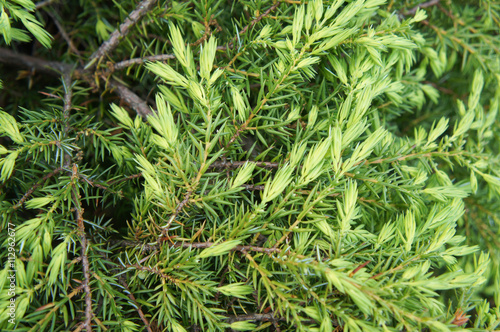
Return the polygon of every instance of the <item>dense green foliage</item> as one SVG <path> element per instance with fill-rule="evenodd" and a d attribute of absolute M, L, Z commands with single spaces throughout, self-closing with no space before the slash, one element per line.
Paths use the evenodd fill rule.
<path fill-rule="evenodd" d="M 0 330 L 5 331 L 343 331 L 496 331 L 500 330 L 500 120 L 500 2 L 496 0 L 321 0 L 272 2 L 268 0 L 122 1 L 87 0 L 33 4 L 30 0 L 3 0 L 0 24 L 3 42 L 0 52 L 2 86 L 0 120 L 0 235 L 2 267 L 0 274 Z M 10 304 L 15 302 L 15 318 L 10 314 Z"/>

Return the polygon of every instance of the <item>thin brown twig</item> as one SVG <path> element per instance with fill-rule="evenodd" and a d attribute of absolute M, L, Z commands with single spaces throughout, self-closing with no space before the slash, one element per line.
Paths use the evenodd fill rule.
<path fill-rule="evenodd" d="M 130 13 L 130 14 L 119 27 L 119 28 L 112 32 L 108 40 L 103 43 L 99 48 L 99 49 L 92 54 L 86 67 L 94 66 L 96 61 L 116 48 L 121 40 L 127 35 L 129 31 L 132 26 L 152 9 L 155 4 L 157 0 L 143 0 L 137 5 L 135 10 Z"/>
<path fill-rule="evenodd" d="M 183 200 L 184 201 L 180 202 L 175 211 L 171 216 L 168 221 L 166 225 L 162 228 L 162 232 L 163 234 L 167 234 L 170 227 L 172 223 L 187 203 L 188 203 L 190 195 L 192 194 L 192 191 L 190 189 L 185 195 Z"/>
<path fill-rule="evenodd" d="M 145 325 L 146 329 L 148 332 L 152 332 L 152 330 L 149 322 L 145 316 L 142 310 L 141 306 L 137 301 L 135 297 L 131 291 L 130 290 L 127 283 L 123 280 L 121 282 L 122 286 L 123 285 L 127 292 L 128 297 L 134 302 L 136 308 L 139 315 L 141 319 Z"/>
<path fill-rule="evenodd" d="M 213 163 L 208 167 L 211 169 L 235 169 L 243 166 L 248 163 L 252 163 L 256 164 L 257 167 L 274 169 L 279 167 L 280 163 L 273 162 L 257 161 L 253 161 L 250 160 L 246 161 L 235 161 L 231 162 L 223 161 L 217 161 Z"/>
<path fill-rule="evenodd" d="M 84 64 L 80 53 L 67 33 L 62 25 L 56 17 L 56 15 L 49 10 L 46 10 L 47 14 L 50 16 L 57 27 L 63 38 L 66 42 L 73 53 L 79 57 L 80 64 L 82 65 Z"/>
<path fill-rule="evenodd" d="M 12 65 L 17 65 L 15 66 L 25 67 L 49 74 L 59 76 L 64 73 L 70 72 L 73 67 L 72 65 L 60 62 L 43 60 L 39 58 L 27 55 L 17 53 L 5 48 L 0 48 L 0 61 Z"/>
<path fill-rule="evenodd" d="M 147 61 L 165 61 L 170 59 L 174 59 L 177 57 L 173 54 L 159 54 L 161 55 L 145 56 L 147 57 L 137 58 L 133 58 L 128 60 L 124 60 L 112 65 L 111 66 L 113 70 L 118 70 L 126 68 L 131 66 L 135 64 L 141 64 Z"/>
<path fill-rule="evenodd" d="M 89 74 L 88 70 L 76 69 L 72 72 L 73 67 L 73 66 L 62 62 L 48 61 L 35 57 L 17 53 L 7 49 L 0 48 L 0 62 L 2 62 L 22 67 L 26 67 L 58 77 L 63 74 L 71 72 L 73 77 L 84 80 L 91 86 L 95 86 L 95 81 Z M 131 90 L 124 85 L 114 80 L 109 80 L 108 83 L 121 98 L 125 102 L 140 115 L 144 117 L 151 113 L 151 111 L 145 102 Z M 100 77 L 104 80 L 105 80 L 105 77 Z"/>
<path fill-rule="evenodd" d="M 95 182 L 91 180 L 87 177 L 81 174 L 79 174 L 79 176 L 83 181 L 87 182 L 90 186 L 98 188 L 104 190 L 109 190 L 109 188 L 101 184 Z"/>
<path fill-rule="evenodd" d="M 234 43 L 239 40 L 239 36 L 247 32 L 247 31 L 277 8 L 278 8 L 281 3 L 282 2 L 278 1 L 266 11 L 253 20 L 234 36 L 225 49 L 231 49 L 234 47 Z M 256 73 L 250 73 L 230 68 L 239 56 L 243 54 L 243 51 L 237 53 L 223 69 L 227 69 L 228 71 L 241 73 L 247 76 L 259 77 L 260 75 Z M 239 132 L 236 133 L 239 135 Z"/>
<path fill-rule="evenodd" d="M 420 4 L 409 10 L 401 12 L 401 15 L 406 16 L 408 16 L 415 15 L 418 10 L 418 9 L 431 7 L 439 4 L 440 0 L 431 0 L 424 3 Z"/>
<path fill-rule="evenodd" d="M 228 45 L 228 49 L 233 47 L 235 42 L 239 39 L 239 36 L 244 34 L 245 33 L 256 24 L 262 20 L 263 18 L 267 16 L 277 8 L 278 8 L 281 3 L 280 1 L 276 2 L 276 3 L 263 13 L 253 20 L 240 31 L 239 32 L 231 41 Z"/>
<path fill-rule="evenodd" d="M 207 40 L 212 34 L 212 29 L 211 31 L 210 26 L 216 26 L 216 28 L 215 32 L 219 32 L 222 31 L 222 27 L 218 24 L 217 20 L 213 18 L 214 16 L 213 14 L 211 18 L 208 22 L 204 22 L 205 27 L 205 31 L 203 35 L 203 36 L 193 43 L 190 43 L 190 46 L 195 47 Z"/>
<path fill-rule="evenodd" d="M 227 317 L 228 323 L 230 323 L 240 321 L 272 321 L 276 320 L 274 316 L 274 313 L 270 312 L 272 313 L 253 313 L 244 315 L 230 316 Z"/>
<path fill-rule="evenodd" d="M 85 233 L 85 228 L 83 215 L 84 211 L 82 207 L 77 187 L 74 181 L 78 182 L 80 176 L 78 172 L 78 168 L 77 164 L 73 163 L 71 173 L 71 182 L 72 184 L 71 193 L 73 204 L 75 208 L 75 219 L 77 223 L 81 246 L 81 259 L 83 270 L 84 279 L 82 283 L 85 294 L 85 319 L 82 323 L 81 328 L 88 332 L 92 332 L 92 320 L 93 316 L 92 305 L 92 296 L 89 284 L 90 280 L 90 266 L 87 254 L 88 242 Z M 64 81 L 64 97 L 63 116 L 65 123 L 64 130 L 64 134 L 66 137 L 69 130 L 69 122 L 70 112 L 72 108 L 72 99 L 71 74 L 70 72 L 66 72 L 63 77 Z M 69 164 L 71 163 L 71 156 L 66 152 L 64 156 L 65 162 L 65 168 L 69 168 Z"/>
<path fill-rule="evenodd" d="M 34 329 L 38 326 L 42 327 L 45 321 L 51 317 L 65 302 L 64 301 L 60 301 L 59 303 L 52 307 L 53 308 L 49 311 L 48 311 L 44 318 L 38 320 L 36 324 L 33 328 Z M 69 299 L 70 299 L 76 295 L 83 289 L 83 285 L 79 285 L 79 286 L 73 289 L 72 292 L 65 296 Z M 47 306 L 46 304 L 45 306 L 37 308 L 35 312 L 43 310 L 43 308 Z"/>
<path fill-rule="evenodd" d="M 109 185 L 120 183 L 126 181 L 137 178 L 142 176 L 142 173 L 136 173 L 138 174 L 134 174 L 121 179 L 120 179 L 109 181 L 106 183 Z"/>
<path fill-rule="evenodd" d="M 142 117 L 148 117 L 146 116 L 153 113 L 147 104 L 147 103 L 131 90 L 124 85 L 112 79 L 107 82 L 113 89 L 121 98 L 124 101 Z"/>
<path fill-rule="evenodd" d="M 370 261 L 367 261 L 363 263 L 353 270 L 349 275 L 349 277 L 351 277 L 355 275 L 358 271 L 370 263 Z"/>
<path fill-rule="evenodd" d="M 38 182 L 29 189 L 23 196 L 19 201 L 17 204 L 12 207 L 15 210 L 22 206 L 26 200 L 30 197 L 35 190 L 48 179 L 54 176 L 62 170 L 62 169 L 60 166 L 50 173 L 46 175 Z"/>

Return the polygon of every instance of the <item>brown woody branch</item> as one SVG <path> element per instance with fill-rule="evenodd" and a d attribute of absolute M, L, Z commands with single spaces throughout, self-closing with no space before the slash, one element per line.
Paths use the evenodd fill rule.
<path fill-rule="evenodd" d="M 88 241 L 85 234 L 83 215 L 83 209 L 79 200 L 77 192 L 75 188 L 72 193 L 73 199 L 75 202 L 77 223 L 80 231 L 81 253 L 83 270 L 84 278 L 83 282 L 83 286 L 85 293 L 85 320 L 83 325 L 87 332 L 92 332 L 92 327 L 91 325 L 93 316 L 92 305 L 92 297 L 91 290 L 89 285 L 90 279 L 90 266 L 87 254 L 86 252 L 88 247 Z"/>
<path fill-rule="evenodd" d="M 142 310 L 141 306 L 137 301 L 135 297 L 131 291 L 130 290 L 127 283 L 123 280 L 121 282 L 122 286 L 123 285 L 127 292 L 128 297 L 134 302 L 136 308 L 139 315 L 141 319 L 145 325 L 146 329 L 148 332 L 152 332 L 152 330 L 149 322 L 145 316 Z"/>
<path fill-rule="evenodd" d="M 72 72 L 72 77 L 84 80 L 91 86 L 95 86 L 94 77 L 90 75 L 88 70 L 77 69 L 73 70 L 73 66 L 65 63 L 45 60 L 35 57 L 17 53 L 7 49 L 0 48 L 0 62 L 2 62 L 21 67 L 25 67 L 58 77 L 66 74 Z M 131 90 L 124 85 L 114 80 L 109 80 L 108 83 L 121 98 L 126 103 L 139 114 L 143 117 L 151 113 L 151 111 L 145 102 Z M 106 78 L 100 77 L 104 80 Z"/>
<path fill-rule="evenodd" d="M 89 285 L 90 279 L 90 266 L 87 254 L 88 242 L 85 232 L 85 228 L 83 215 L 84 211 L 81 204 L 78 188 L 75 184 L 74 181 L 78 182 L 80 177 L 77 164 L 73 163 L 71 173 L 71 181 L 72 185 L 71 192 L 72 199 L 75 210 L 75 219 L 77 223 L 81 246 L 81 259 L 83 270 L 84 279 L 82 283 L 85 294 L 85 319 L 81 327 L 88 332 L 92 332 L 92 320 L 93 316 L 92 305 L 92 293 Z M 70 126 L 68 122 L 70 116 L 70 112 L 72 108 L 72 97 L 71 76 L 70 72 L 66 72 L 63 77 L 64 81 L 64 98 L 63 115 L 65 123 L 64 134 L 66 137 Z M 64 156 L 65 161 L 64 164 L 68 169 L 71 162 L 71 156 L 66 152 Z"/>
<path fill-rule="evenodd" d="M 60 76 L 60 75 L 71 71 L 73 67 L 72 65 L 60 62 L 43 60 L 39 58 L 22 54 L 17 53 L 5 48 L 0 48 L 0 61 L 8 64 L 17 66 L 22 67 L 27 67 L 31 69 L 35 69 L 40 72 L 41 72 L 55 76 Z"/>
<path fill-rule="evenodd" d="M 97 51 L 92 54 L 86 67 L 94 66 L 95 62 L 105 55 L 109 53 L 116 48 L 121 40 L 127 35 L 129 31 L 132 26 L 152 9 L 156 2 L 156 0 L 142 0 L 137 6 L 135 10 L 131 12 L 129 16 L 119 27 L 119 28 L 112 32 L 108 40 L 101 45 Z"/>
<path fill-rule="evenodd" d="M 126 68 L 131 66 L 135 64 L 141 64 L 147 61 L 165 61 L 170 59 L 174 59 L 176 58 L 174 54 L 159 54 L 161 55 L 146 56 L 148 57 L 139 58 L 135 58 L 127 60 L 122 61 L 115 64 L 111 65 L 113 70 L 118 70 Z"/>
<path fill-rule="evenodd" d="M 71 192 L 74 208 L 75 206 L 75 219 L 77 223 L 81 246 L 81 257 L 84 279 L 82 283 L 85 294 L 85 320 L 81 326 L 88 332 L 92 332 L 92 320 L 93 316 L 92 305 L 92 293 L 89 285 L 90 279 L 90 266 L 87 254 L 88 242 L 85 232 L 85 228 L 83 215 L 84 211 L 82 207 L 78 190 L 73 182 Z M 64 98 L 64 105 L 63 112 L 65 119 L 69 118 L 69 114 L 71 107 L 72 90 L 70 84 L 70 77 L 65 75 L 65 84 L 66 86 Z M 79 181 L 80 175 L 78 171 L 78 166 L 74 163 L 72 167 L 71 176 L 71 181 Z M 66 153 L 65 158 L 65 166 L 68 167 L 71 160 L 70 156 Z M 65 129 L 65 135 L 67 132 L 67 126 Z"/>
<path fill-rule="evenodd" d="M 112 79 L 107 82 L 113 89 L 121 98 L 124 101 L 141 116 L 145 117 L 153 112 L 152 111 L 144 100 L 143 100 L 136 94 L 124 85 Z"/>

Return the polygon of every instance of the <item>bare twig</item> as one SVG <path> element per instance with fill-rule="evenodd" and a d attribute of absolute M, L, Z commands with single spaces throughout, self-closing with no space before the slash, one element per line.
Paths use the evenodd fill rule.
<path fill-rule="evenodd" d="M 136 300 L 135 297 L 130 290 L 127 283 L 123 280 L 122 279 L 121 283 L 127 291 L 127 294 L 128 296 L 134 303 L 138 313 L 141 319 L 145 325 L 146 329 L 148 332 L 152 332 L 151 326 L 150 326 L 149 322 L 145 316 L 140 305 Z"/>
<path fill-rule="evenodd" d="M 7 49 L 0 48 L 0 62 L 2 62 L 17 66 L 30 68 L 58 77 L 72 71 L 74 66 L 60 62 L 48 61 L 27 55 L 19 54 Z M 144 101 L 132 91 L 124 85 L 114 80 L 108 80 L 108 83 L 121 98 L 125 102 L 140 115 L 144 117 L 152 112 Z M 75 69 L 72 73 L 74 77 L 85 80 L 91 87 L 95 85 L 93 78 L 89 74 L 87 70 Z M 100 77 L 105 81 L 106 77 Z"/>
<path fill-rule="evenodd" d="M 188 191 L 185 195 L 184 199 L 183 200 L 177 207 L 174 213 L 175 214 L 172 214 L 167 223 L 163 228 L 162 231 L 166 235 L 172 223 L 183 208 L 188 202 L 189 200 L 189 198 L 192 193 L 192 191 Z"/>
<path fill-rule="evenodd" d="M 149 252 L 154 251 L 159 249 L 160 247 L 159 245 L 155 245 L 143 244 L 143 243 L 126 240 L 117 240 L 111 239 L 109 242 L 110 244 L 119 246 L 140 247 L 142 252 Z"/>
<path fill-rule="evenodd" d="M 145 117 L 153 112 L 152 111 L 144 100 L 143 100 L 136 94 L 124 85 L 114 80 L 109 80 L 108 83 L 116 92 L 121 98 L 124 101 L 141 116 Z"/>
<path fill-rule="evenodd" d="M 426 8 L 437 5 L 440 1 L 441 0 L 431 0 L 424 3 L 420 4 L 409 10 L 401 12 L 401 15 L 406 16 L 408 16 L 415 15 L 418 10 L 418 9 L 425 8 Z"/>
<path fill-rule="evenodd" d="M 159 55 L 148 56 L 141 58 L 135 58 L 127 60 L 122 61 L 112 65 L 113 70 L 118 70 L 126 68 L 131 66 L 135 64 L 141 64 L 147 61 L 165 61 L 171 59 L 175 59 L 175 55 L 173 54 L 161 54 Z"/>
<path fill-rule="evenodd" d="M 279 168 L 280 164 L 280 163 L 260 161 L 253 161 L 250 160 L 246 161 L 235 161 L 231 162 L 223 161 L 217 161 L 213 163 L 209 166 L 209 168 L 214 169 L 235 169 L 243 166 L 247 163 L 255 163 L 257 167 L 272 169 Z"/>
<path fill-rule="evenodd" d="M 71 71 L 73 67 L 72 65 L 60 62 L 52 61 L 48 61 L 35 57 L 17 53 L 5 48 L 0 48 L 0 62 L 3 62 L 12 65 L 34 69 L 38 71 L 52 75 L 59 76 L 64 73 Z"/>
<path fill-rule="evenodd" d="M 349 275 L 349 277 L 351 277 L 355 275 L 358 271 L 370 263 L 370 261 L 367 261 L 363 263 L 353 270 Z"/>
<path fill-rule="evenodd" d="M 96 61 L 116 48 L 121 40 L 127 35 L 129 31 L 132 26 L 152 9 L 156 2 L 156 0 L 142 0 L 137 6 L 135 10 L 131 12 L 129 16 L 119 27 L 119 28 L 112 32 L 108 40 L 101 45 L 97 51 L 92 54 L 89 60 L 87 67 L 93 66 Z"/>
<path fill-rule="evenodd" d="M 109 190 L 110 188 L 96 182 L 81 174 L 79 174 L 79 177 L 84 181 L 90 185 L 91 187 L 95 187 L 104 190 Z"/>

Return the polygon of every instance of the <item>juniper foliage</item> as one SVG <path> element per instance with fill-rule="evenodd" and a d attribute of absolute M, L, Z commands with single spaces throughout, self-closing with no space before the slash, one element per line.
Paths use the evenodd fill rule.
<path fill-rule="evenodd" d="M 0 327 L 3 331 L 343 331 L 494 331 L 500 329 L 500 176 L 498 111 L 500 100 L 500 2 L 495 0 L 463 1 L 308 0 L 176 1 L 153 0 L 112 2 L 99 0 L 74 2 L 3 0 L 0 27 L 4 42 L 0 50 L 3 109 L 0 113 L 0 212 L 1 216 Z M 12 269 L 15 273 L 15 296 L 9 291 Z M 11 301 L 15 302 L 15 318 L 8 314 Z"/>

